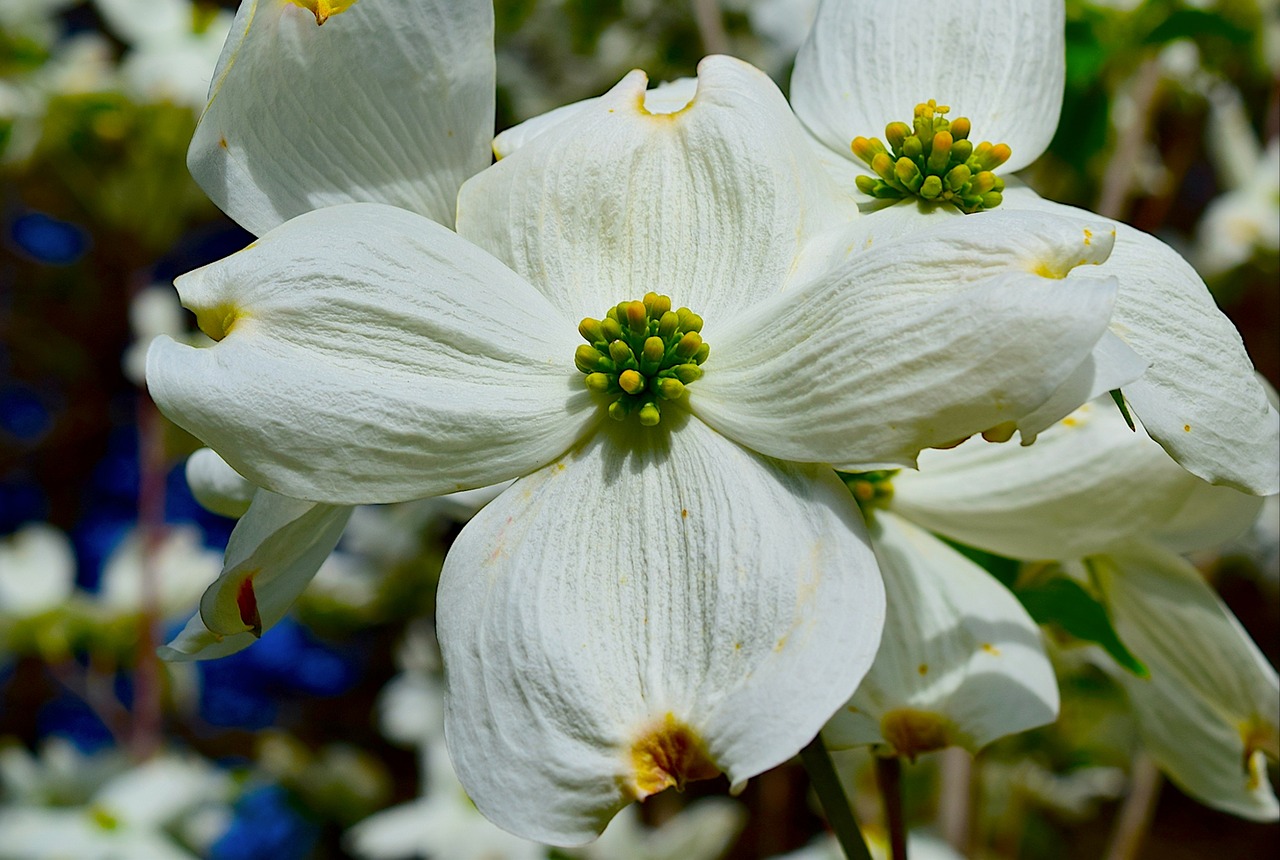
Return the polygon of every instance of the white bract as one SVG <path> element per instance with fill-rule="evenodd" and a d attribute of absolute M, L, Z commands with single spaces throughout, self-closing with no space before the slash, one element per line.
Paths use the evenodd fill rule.
<path fill-rule="evenodd" d="M 892 512 L 891 508 L 873 512 L 871 537 L 885 581 L 888 610 L 884 637 L 872 668 L 852 698 L 823 729 L 823 738 L 833 749 L 872 744 L 878 752 L 911 758 L 956 744 L 974 753 L 995 739 L 1052 722 L 1058 715 L 1059 698 L 1055 675 L 1043 646 L 1039 628 L 1011 593 L 986 571 L 937 538 Z"/>
<path fill-rule="evenodd" d="M 1041 211 L 1080 217 L 1089 213 L 1044 200 L 1012 178 L 1006 186 L 991 171 L 1000 165 L 1012 171 L 1031 163 L 1046 148 L 1058 123 L 1065 70 L 1063 1 L 1057 0 L 935 0 L 919 3 L 884 4 L 870 0 L 823 0 L 813 30 L 798 56 L 791 89 L 794 108 L 822 150 L 835 178 L 851 188 L 860 175 L 867 187 L 881 180 L 853 150 L 872 156 L 876 149 L 866 138 L 895 138 L 887 124 L 913 121 L 915 107 L 936 100 L 955 122 L 967 117 L 971 130 L 952 127 L 930 153 L 955 153 L 966 138 L 1008 144 L 979 154 L 981 143 L 973 148 L 973 160 L 957 174 L 946 164 L 939 167 L 927 200 L 919 197 L 930 184 L 921 171 L 886 152 L 882 175 L 917 186 L 900 201 L 879 209 L 861 222 L 865 242 L 879 242 L 959 212 L 957 205 L 966 194 L 978 207 L 1019 214 Z M 1087 276 L 1115 275 L 1120 285 L 1110 337 L 1099 341 L 1098 367 L 1113 367 L 1117 343 L 1125 344 L 1151 364 L 1144 376 L 1122 388 L 1130 406 L 1152 435 L 1181 465 L 1204 479 L 1265 496 L 1280 489 L 1280 418 L 1256 380 L 1237 331 L 1220 312 L 1196 272 L 1172 249 L 1139 230 L 1116 224 L 1114 253 Z M 935 147 L 936 136 L 901 125 L 918 144 Z M 1068 283 L 1084 271 L 1058 272 Z M 1037 429 L 1022 425 L 1024 442 Z"/>
<path fill-rule="evenodd" d="M 916 523 L 966 544 L 1013 558 L 1034 561 L 1083 559 L 1067 567 L 1081 572 L 1083 583 L 1105 604 L 1122 642 L 1147 668 L 1150 677 L 1141 677 L 1112 666 L 1131 698 L 1145 745 L 1162 768 L 1186 791 L 1209 805 L 1252 818 L 1276 818 L 1276 802 L 1264 774 L 1263 755 L 1276 756 L 1280 745 L 1280 693 L 1276 673 L 1197 571 L 1173 553 L 1219 544 L 1246 529 L 1257 515 L 1263 500 L 1204 482 L 1177 466 L 1140 426 L 1132 432 L 1107 398 L 1085 406 L 1046 433 L 1030 448 L 1014 448 L 973 440 L 952 451 L 928 452 L 918 473 L 903 473 L 894 478 L 893 510 Z"/>
<path fill-rule="evenodd" d="M 488 164 L 494 109 L 493 10 L 486 0 L 382 0 L 376 3 L 249 1 L 242 4 L 225 46 L 187 159 L 193 175 L 212 200 L 248 230 L 261 234 L 297 214 L 334 203 L 366 201 L 392 203 L 449 226 L 453 224 L 455 197 L 462 181 Z M 256 489 L 210 454 L 189 468 L 190 484 L 203 505 L 227 516 L 241 516 L 222 573 L 183 632 L 160 653 L 167 659 L 209 659 L 239 651 L 279 619 L 311 580 L 341 535 L 351 506 L 315 505 Z M 232 608 L 238 632 L 242 613 L 259 619 L 248 634 L 230 634 L 215 609 L 219 602 Z M 171 28 L 161 21 L 133 25 L 146 32 Z M 176 6 L 166 5 L 167 20 L 174 18 Z"/>
<path fill-rule="evenodd" d="M 1046 216 L 1019 217 L 1016 229 L 971 230 L 964 220 L 850 256 L 834 269 L 805 264 L 804 251 L 822 228 L 850 217 L 819 167 L 808 159 L 802 130 L 767 76 L 728 57 L 704 60 L 694 101 L 672 114 L 644 110 L 644 74 L 633 72 L 609 93 L 463 185 L 456 234 L 418 214 L 380 204 L 344 204 L 301 214 L 228 259 L 178 279 L 179 293 L 217 344 L 202 350 L 159 339 L 149 355 L 148 385 L 164 412 L 200 437 L 252 482 L 319 507 L 406 500 L 521 478 L 465 527 L 446 561 L 437 605 L 447 672 L 449 743 L 459 777 L 481 812 L 517 834 L 563 845 L 588 841 L 629 801 L 722 770 L 736 784 L 792 756 L 852 692 L 875 652 L 884 612 L 882 584 L 853 500 L 827 464 L 910 464 L 920 450 L 1032 413 L 1087 361 L 1109 318 L 1115 285 L 1105 280 L 1044 278 L 1027 259 L 1076 260 L 1085 254 L 1090 225 Z M 252 631 L 266 616 L 249 562 L 202 609 L 223 643 Z M 607 310 L 649 338 L 629 355 L 593 336 Z M 661 376 L 655 367 L 673 356 L 702 362 L 701 371 Z M 659 312 L 663 293 L 696 310 Z M 670 341 L 648 367 L 655 331 Z M 1087 254 L 1105 256 L 1105 232 Z"/>

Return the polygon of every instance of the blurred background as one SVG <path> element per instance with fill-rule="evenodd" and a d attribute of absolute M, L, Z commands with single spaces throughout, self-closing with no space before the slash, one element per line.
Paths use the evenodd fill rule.
<path fill-rule="evenodd" d="M 247 651 L 212 663 L 160 664 L 153 651 L 181 626 L 218 569 L 234 521 L 203 511 L 187 490 L 182 463 L 198 443 L 160 417 L 140 387 L 146 342 L 159 333 L 199 338 L 170 285 L 174 276 L 236 251 L 252 239 L 211 205 L 186 173 L 184 156 L 236 3 L 141 0 L 0 0 L 0 857 L 251 858 L 423 857 L 766 858 L 801 850 L 834 858 L 798 763 L 764 774 L 734 800 L 717 780 L 631 808 L 596 847 L 553 852 L 495 831 L 465 800 L 439 750 L 439 663 L 431 630 L 435 577 L 452 538 L 483 498 L 359 509 L 342 543 L 291 616 Z M 1044 158 L 1020 174 L 1046 197 L 1088 208 L 1155 234 L 1193 262 L 1238 328 L 1258 369 L 1275 385 L 1280 373 L 1280 8 L 1252 0 L 1068 0 L 1066 97 L 1058 134 Z M 1003 858 L 1253 856 L 1278 840 L 1280 827 L 1243 821 L 1190 800 L 1145 765 L 1119 686 L 1085 661 L 1073 661 L 1060 632 L 1063 715 L 1056 725 L 998 742 L 959 770 L 946 753 L 926 756 L 906 769 L 908 820 L 925 829 L 962 814 L 969 856 Z M 689 76 L 705 53 L 733 53 L 767 70 L 784 89 L 817 0 L 497 0 L 498 130 L 569 101 L 597 95 L 638 66 L 655 82 Z M 1273 664 L 1280 655 L 1280 573 L 1274 529 L 1197 561 Z M 867 756 L 848 753 L 837 761 L 870 834 L 881 816 Z M 1141 842 L 1112 855 L 1136 796 L 1155 811 Z M 948 856 L 945 844 L 922 831 L 913 857 Z M 940 801 L 940 784 L 959 773 L 962 803 Z"/>

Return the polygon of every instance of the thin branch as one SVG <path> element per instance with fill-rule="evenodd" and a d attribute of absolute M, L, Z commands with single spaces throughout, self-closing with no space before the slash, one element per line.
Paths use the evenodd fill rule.
<path fill-rule="evenodd" d="M 1097 209 L 1097 213 L 1107 218 L 1122 219 L 1131 193 L 1133 180 L 1150 127 L 1162 71 L 1157 58 L 1149 57 L 1134 74 L 1131 95 L 1135 107 L 1131 122 L 1124 128 L 1119 130 L 1119 137 L 1104 174 Z"/>
<path fill-rule="evenodd" d="M 1162 777 L 1153 760 L 1146 753 L 1140 753 L 1135 757 L 1131 771 L 1129 791 L 1121 808 L 1105 856 L 1106 860 L 1134 860 L 1138 855 L 1153 818 L 1162 783 Z"/>
<path fill-rule="evenodd" d="M 973 803 L 973 789 L 972 780 L 975 763 L 970 753 L 961 747 L 950 747 L 940 753 L 941 779 L 937 826 L 944 840 L 960 855 L 967 856 L 971 853 L 969 849 Z"/>
<path fill-rule="evenodd" d="M 692 0 L 692 4 L 695 21 L 706 54 L 720 54 L 727 53 L 729 48 L 729 40 L 723 24 L 722 14 L 717 0 Z"/>
<path fill-rule="evenodd" d="M 877 783 L 879 787 L 884 808 L 885 825 L 889 836 L 891 860 L 907 860 L 907 836 L 903 803 L 901 780 L 901 759 L 897 756 L 877 757 L 875 759 Z"/>
<path fill-rule="evenodd" d="M 828 823 L 837 838 L 847 860 L 873 860 L 837 775 L 829 753 L 818 734 L 800 753 L 801 759 L 809 775 L 811 783 L 826 815 Z"/>

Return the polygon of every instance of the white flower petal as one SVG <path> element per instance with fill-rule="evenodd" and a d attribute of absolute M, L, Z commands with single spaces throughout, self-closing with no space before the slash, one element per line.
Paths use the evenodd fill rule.
<path fill-rule="evenodd" d="M 140 529 L 133 529 L 112 553 L 104 565 L 97 601 L 99 606 L 111 613 L 139 613 L 145 610 L 149 590 L 163 620 L 188 612 L 204 589 L 217 577 L 221 564 L 220 554 L 203 546 L 199 530 L 192 526 L 173 526 L 153 545 Z M 148 582 L 147 566 L 152 580 Z"/>
<path fill-rule="evenodd" d="M 1054 393 L 1047 401 L 1030 414 L 1019 419 L 1017 423 L 1022 445 L 1031 445 L 1038 434 L 1067 417 L 1080 405 L 1135 381 L 1145 372 L 1150 363 L 1141 357 L 1118 337 L 1108 330 L 1099 339 L 1088 358 Z"/>
<path fill-rule="evenodd" d="M 61 605 L 71 595 L 75 582 L 76 571 L 75 558 L 71 543 L 64 533 L 52 526 L 42 523 L 31 523 L 0 540 L 0 617 L 9 619 L 31 617 Z"/>
<path fill-rule="evenodd" d="M 311 579 L 337 543 L 352 509 L 348 507 L 315 504 L 281 496 L 263 490 L 258 492 L 253 503 L 232 532 L 220 577 L 204 592 L 199 611 L 173 641 L 158 650 L 162 659 L 173 661 L 216 658 L 239 651 L 256 641 L 256 637 L 279 621 Z"/>
<path fill-rule="evenodd" d="M 1151 364 L 1143 378 L 1124 387 L 1124 395 L 1151 435 L 1185 468 L 1208 481 L 1264 496 L 1280 491 L 1280 414 L 1269 404 L 1234 325 L 1218 309 L 1204 283 L 1187 262 L 1160 240 L 1126 225 L 1118 224 L 1114 252 L 1091 276 L 1115 275 L 1120 285 L 1111 329 Z M 1011 182 L 1006 191 L 1004 206 L 1081 217 L 1091 213 L 1041 199 L 1030 190 Z"/>
<path fill-rule="evenodd" d="M 238 518 L 243 515 L 251 503 L 257 488 L 233 469 L 213 450 L 201 447 L 188 458 L 185 468 L 185 478 L 193 496 L 200 505 L 211 512 L 230 518 Z"/>
<path fill-rule="evenodd" d="M 920 449 L 953 441 L 1032 413 L 1084 364 L 1107 327 L 1115 284 L 1094 280 L 1083 290 L 1052 276 L 1107 254 L 1109 235 L 1075 220 L 1028 217 L 1030 213 L 993 214 L 941 219 L 917 236 L 874 245 L 806 284 L 747 311 L 724 326 L 707 325 L 703 332 L 711 348 L 703 379 L 689 387 L 690 408 L 723 433 L 771 457 L 859 466 L 890 463 L 910 465 Z"/>
<path fill-rule="evenodd" d="M 1029 448 L 974 439 L 953 450 L 923 452 L 918 473 L 904 472 L 894 478 L 894 509 L 917 524 L 967 544 L 1010 557 L 1034 560 L 1070 559 L 1102 551 L 1134 536 L 1146 534 L 1169 522 L 1203 482 L 1175 464 L 1140 428 L 1131 432 L 1109 395 L 1081 407 L 1070 417 L 1046 431 Z"/>
<path fill-rule="evenodd" d="M 165 414 L 206 442 L 251 482 L 291 496 L 338 504 L 399 501 L 496 483 L 539 467 L 567 449 L 599 415 L 572 361 L 580 340 L 573 323 L 559 317 L 539 293 L 484 252 L 431 221 L 403 210 L 371 204 L 348 204 L 299 216 L 242 252 L 178 279 L 178 290 L 206 330 L 226 337 L 208 349 L 193 349 L 162 338 L 151 346 L 148 376 L 151 394 Z"/>
<path fill-rule="evenodd" d="M 1150 546 L 1133 545 L 1094 561 L 1094 569 L 1120 638 L 1149 669 L 1150 679 L 1117 673 L 1133 701 L 1144 742 L 1158 763 L 1182 789 L 1208 805 L 1252 819 L 1276 820 L 1280 812 L 1262 761 L 1263 754 L 1274 760 L 1280 755 L 1280 682 L 1274 669 L 1226 607 L 1193 567 L 1172 553 Z"/>
<path fill-rule="evenodd" d="M 1004 169 L 1012 172 L 1034 161 L 1047 146 L 1057 128 L 1065 77 L 1064 14 L 1063 0 L 929 0 L 911 3 L 884 3 L 873 0 L 824 0 L 809 36 L 797 58 L 791 84 L 792 100 L 797 114 L 827 147 L 853 160 L 849 145 L 855 136 L 883 138 L 886 124 L 897 121 L 911 122 L 915 105 L 931 99 L 951 107 L 950 117 L 967 116 L 972 122 L 973 140 L 1009 143 L 1013 154 Z"/>
<path fill-rule="evenodd" d="M 451 227 L 459 185 L 489 163 L 494 106 L 493 14 L 491 4 L 482 0 L 385 0 L 358 2 L 318 26 L 314 15 L 295 4 L 273 0 L 247 0 L 241 5 L 214 76 L 208 103 L 187 155 L 190 171 L 216 204 L 251 232 L 261 235 L 296 215 L 324 206 L 357 200 L 399 205 Z"/>
<path fill-rule="evenodd" d="M 1057 716 L 1059 700 L 1055 673 L 1044 650 L 1039 628 L 1013 596 L 987 572 L 933 536 L 889 512 L 878 510 L 870 532 L 884 579 L 888 611 L 883 638 L 872 668 L 850 701 L 823 729 L 824 740 L 834 748 L 880 743 L 896 754 L 911 757 L 950 745 L 960 745 L 975 753 L 992 740 L 1052 722 Z"/>
<path fill-rule="evenodd" d="M 197 806 L 225 799 L 231 788 L 230 776 L 203 759 L 192 756 L 184 757 L 169 754 L 155 757 L 130 769 L 104 786 L 94 797 L 94 803 L 125 826 L 156 831 L 172 823 L 182 814 Z"/>
<path fill-rule="evenodd" d="M 577 845 L 593 838 L 622 806 L 684 777 L 710 776 L 699 750 L 735 784 L 794 755 L 850 694 L 874 656 L 884 611 L 882 586 L 856 509 L 846 489 L 828 469 L 762 460 L 691 418 L 675 415 L 658 432 L 614 424 L 568 456 L 516 484 L 477 515 L 454 543 L 442 573 L 437 618 L 446 671 L 446 734 L 459 777 L 480 810 L 504 828 L 546 842 Z"/>
<path fill-rule="evenodd" d="M 599 103 L 601 98 L 597 97 L 565 105 L 525 121 L 498 134 L 493 141 L 493 150 L 498 159 L 506 158 L 545 132 L 586 109 Z M 682 78 L 675 81 L 661 84 L 644 92 L 644 109 L 652 114 L 664 114 L 675 113 L 689 104 L 694 98 L 698 84 L 697 78 Z"/>
<path fill-rule="evenodd" d="M 459 199 L 459 232 L 496 255 L 538 287 L 561 312 L 575 319 L 600 316 L 619 302 L 655 291 L 711 320 L 780 290 L 805 238 L 856 213 L 852 200 L 840 197 L 808 154 L 804 133 L 778 89 L 762 72 L 729 57 L 709 57 L 700 64 L 696 97 L 675 114 L 646 111 L 644 73 L 632 72 L 597 102 L 585 106 L 463 186 Z"/>

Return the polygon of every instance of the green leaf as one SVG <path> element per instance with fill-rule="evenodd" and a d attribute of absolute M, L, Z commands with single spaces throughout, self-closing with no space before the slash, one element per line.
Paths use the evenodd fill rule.
<path fill-rule="evenodd" d="M 1014 589 L 1014 593 L 1034 620 L 1041 624 L 1055 624 L 1076 638 L 1099 644 L 1120 665 L 1133 674 L 1144 678 L 1150 676 L 1147 668 L 1121 641 L 1104 606 L 1076 581 L 1066 576 L 1059 576 Z"/>
<path fill-rule="evenodd" d="M 1254 34 L 1252 30 L 1242 27 L 1218 14 L 1195 9 L 1182 9 L 1168 16 L 1146 36 L 1144 41 L 1148 44 L 1162 45 L 1183 38 L 1193 39 L 1214 38 L 1221 38 L 1234 45 L 1247 46 L 1254 40 Z"/>

